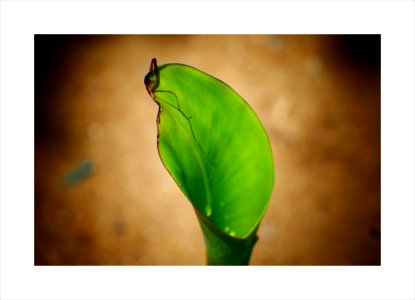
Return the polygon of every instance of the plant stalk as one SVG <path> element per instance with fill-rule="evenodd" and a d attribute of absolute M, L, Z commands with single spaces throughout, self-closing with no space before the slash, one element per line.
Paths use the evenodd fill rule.
<path fill-rule="evenodd" d="M 257 230 L 256 228 L 251 235 L 243 239 L 233 237 L 222 232 L 212 225 L 212 223 L 202 217 L 197 213 L 198 218 L 203 234 L 205 242 L 207 258 L 207 264 L 211 266 L 218 265 L 226 266 L 235 265 L 244 266 L 249 265 L 251 254 L 254 246 L 258 239 L 256 234 Z"/>

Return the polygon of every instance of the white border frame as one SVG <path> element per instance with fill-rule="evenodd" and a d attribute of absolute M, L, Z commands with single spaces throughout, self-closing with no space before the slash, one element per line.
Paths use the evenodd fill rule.
<path fill-rule="evenodd" d="M 218 1 L 136 1 L 1 1 L 1 108 L 1 262 L 1 299 L 316 299 L 414 299 L 414 124 L 414 35 L 414 1 Z M 377 267 L 158 267 L 35 267 L 33 257 L 34 231 L 34 159 L 33 155 L 34 135 L 34 96 L 33 35 L 37 33 L 210 33 L 329 34 L 352 33 L 380 33 L 382 37 L 382 108 L 381 115 L 382 175 L 382 265 Z"/>

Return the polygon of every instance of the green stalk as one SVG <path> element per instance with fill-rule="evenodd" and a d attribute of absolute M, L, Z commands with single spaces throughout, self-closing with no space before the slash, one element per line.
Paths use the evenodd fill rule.
<path fill-rule="evenodd" d="M 242 239 L 233 237 L 222 232 L 217 229 L 196 210 L 197 217 L 203 233 L 205 243 L 207 260 L 207 264 L 211 266 L 218 265 L 234 265 L 245 266 L 249 265 L 250 258 L 254 246 L 258 239 L 257 234 L 256 236 L 257 228 L 249 237 Z"/>

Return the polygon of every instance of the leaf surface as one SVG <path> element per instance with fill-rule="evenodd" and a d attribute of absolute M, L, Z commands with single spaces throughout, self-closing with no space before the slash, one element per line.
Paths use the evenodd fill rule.
<path fill-rule="evenodd" d="M 229 86 L 220 80 L 192 67 L 181 64 L 168 64 L 157 67 L 154 59 L 152 68 L 145 78 L 147 90 L 159 106 L 158 121 L 158 150 L 163 163 L 180 188 L 196 209 L 200 220 L 208 224 L 210 229 L 217 230 L 223 235 L 235 240 L 250 238 L 255 233 L 266 210 L 272 191 L 274 179 L 274 170 L 272 152 L 268 137 L 260 121 L 248 103 Z"/>

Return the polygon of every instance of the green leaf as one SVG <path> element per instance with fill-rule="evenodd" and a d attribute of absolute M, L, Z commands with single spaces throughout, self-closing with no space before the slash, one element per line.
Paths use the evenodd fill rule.
<path fill-rule="evenodd" d="M 272 152 L 268 137 L 258 118 L 247 102 L 225 83 L 195 68 L 181 64 L 167 64 L 158 67 L 154 58 L 149 72 L 144 79 L 147 90 L 159 106 L 158 121 L 158 149 L 162 162 L 180 188 L 195 208 L 204 236 L 207 249 L 209 264 L 248 264 L 251 251 L 257 239 L 256 232 L 268 206 L 274 182 L 274 172 Z"/>

